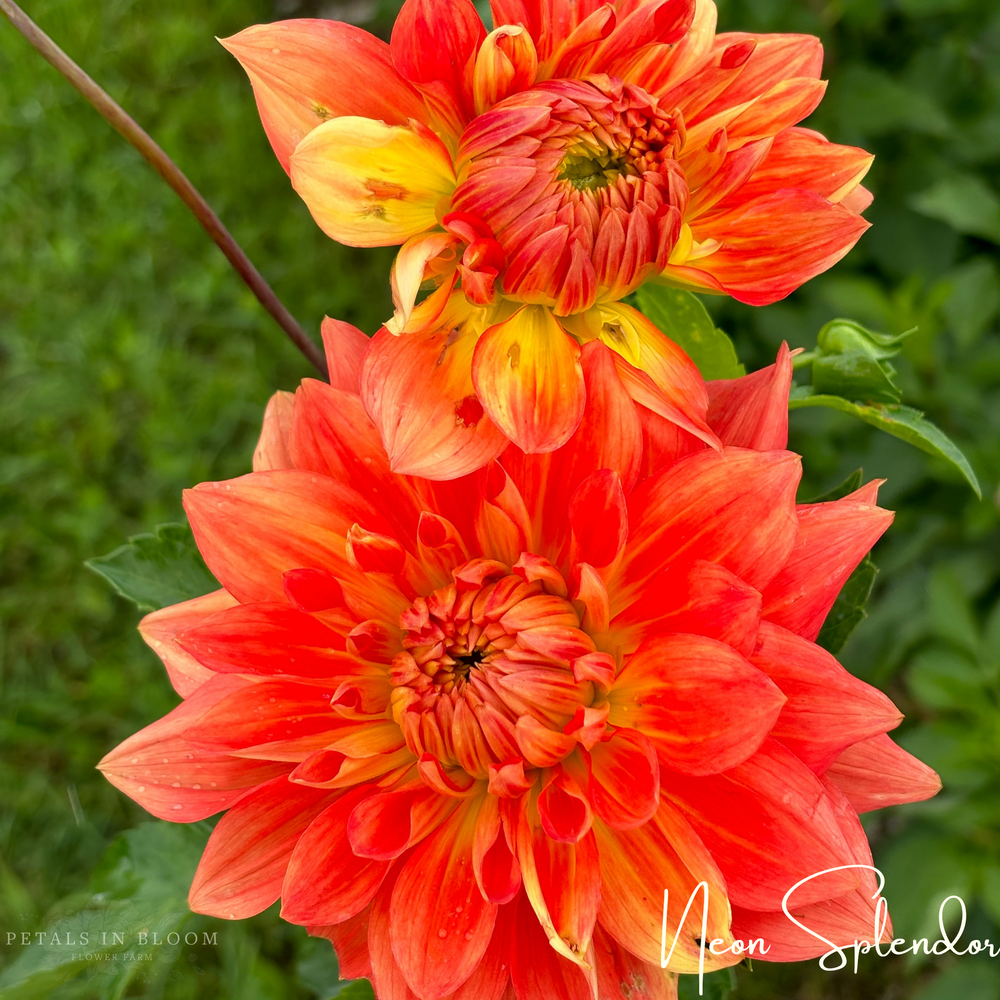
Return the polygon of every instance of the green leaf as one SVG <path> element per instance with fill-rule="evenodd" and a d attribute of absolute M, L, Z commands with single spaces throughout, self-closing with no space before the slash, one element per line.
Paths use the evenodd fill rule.
<path fill-rule="evenodd" d="M 99 984 L 98 996 L 121 996 L 135 974 L 148 971 L 148 962 L 130 959 L 141 952 L 159 960 L 171 960 L 179 953 L 173 945 L 150 946 L 154 932 L 162 943 L 192 916 L 187 904 L 187 892 L 210 831 L 206 824 L 179 825 L 151 821 L 123 834 L 110 847 L 92 879 L 93 896 L 76 912 L 58 918 L 32 934 L 32 944 L 24 946 L 0 975 L 0 1000 L 36 1000 L 85 972 Z M 63 909 L 74 908 L 67 902 Z"/>
<path fill-rule="evenodd" d="M 850 352 L 842 354 L 817 357 L 812 366 L 812 385 L 817 393 L 834 395 L 852 399 L 861 399 L 872 402 L 899 403 L 903 394 L 894 380 L 896 373 L 892 365 L 885 361 L 881 361 L 861 352 Z"/>
<path fill-rule="evenodd" d="M 976 494 L 977 498 L 982 499 L 982 493 L 976 476 L 964 454 L 942 431 L 924 417 L 920 411 L 904 405 L 867 405 L 854 402 L 836 395 L 819 394 L 810 386 L 795 386 L 792 391 L 789 402 L 790 409 L 809 407 L 827 407 L 856 417 L 911 444 L 930 455 L 944 459 L 956 467 L 961 472 Z"/>
<path fill-rule="evenodd" d="M 666 335 L 684 349 L 695 363 L 706 380 L 739 378 L 746 373 L 743 365 L 739 363 L 733 343 L 725 333 L 717 328 L 700 300 L 691 292 L 648 283 L 638 289 L 637 298 L 639 310 Z"/>
<path fill-rule="evenodd" d="M 207 594 L 219 586 L 205 565 L 198 551 L 189 527 L 185 524 L 171 523 L 155 527 L 154 533 L 137 535 L 109 554 L 88 560 L 86 566 L 107 580 L 118 593 L 135 603 L 142 611 L 151 611 Z"/>
<path fill-rule="evenodd" d="M 818 644 L 833 654 L 838 653 L 843 647 L 852 632 L 867 616 L 866 606 L 879 570 L 871 559 L 870 555 L 866 555 L 865 559 L 858 565 L 845 583 L 826 619 L 816 640 Z"/>
<path fill-rule="evenodd" d="M 370 982 L 365 979 L 347 981 L 337 993 L 330 994 L 340 1000 L 375 1000 L 375 995 Z"/>
<path fill-rule="evenodd" d="M 821 355 L 847 354 L 862 353 L 874 359 L 883 360 L 893 357 L 900 353 L 899 344 L 905 339 L 915 333 L 915 329 L 896 335 L 884 334 L 872 331 L 854 321 L 840 318 L 831 321 L 824 325 L 817 336 L 817 348 Z"/>
<path fill-rule="evenodd" d="M 735 995 L 737 984 L 736 974 L 733 968 L 704 974 L 703 991 L 699 996 L 699 980 L 697 975 L 680 975 L 678 981 L 678 1000 L 728 1000 Z"/>
<path fill-rule="evenodd" d="M 826 492 L 804 502 L 810 504 L 830 502 L 841 499 L 859 489 L 863 482 L 863 470 L 859 469 L 852 473 L 842 482 Z"/>
<path fill-rule="evenodd" d="M 927 190 L 913 197 L 910 203 L 920 213 L 947 223 L 959 232 L 984 238 L 995 243 L 1000 243 L 1000 198 L 980 177 L 970 174 L 963 174 L 943 179 Z"/>

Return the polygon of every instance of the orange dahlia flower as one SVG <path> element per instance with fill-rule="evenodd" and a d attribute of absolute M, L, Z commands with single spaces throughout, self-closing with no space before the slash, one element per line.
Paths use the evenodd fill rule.
<path fill-rule="evenodd" d="M 785 449 L 790 360 L 786 349 L 771 369 L 708 387 L 708 419 L 724 446 L 712 448 L 632 401 L 610 349 L 597 340 L 581 348 L 588 407 L 572 440 L 552 454 L 529 456 L 514 447 L 478 474 L 445 484 L 395 475 L 357 393 L 364 336 L 344 324 L 326 324 L 333 384 L 310 381 L 270 402 L 252 475 L 189 490 L 185 505 L 200 549 L 224 590 L 149 615 L 140 626 L 185 701 L 117 748 L 100 765 L 110 780 L 160 818 L 192 822 L 222 811 L 190 890 L 193 910 L 228 918 L 246 918 L 281 898 L 284 917 L 334 941 L 346 977 L 370 976 L 380 1000 L 669 1000 L 677 972 L 697 972 L 702 932 L 700 909 L 678 930 L 679 911 L 700 881 L 708 883 L 707 938 L 718 950 L 761 937 L 772 961 L 813 957 L 827 948 L 780 913 L 785 891 L 807 875 L 872 861 L 857 812 L 933 795 L 938 779 L 885 735 L 901 718 L 886 696 L 853 676 L 813 641 L 844 580 L 893 517 L 876 505 L 877 482 L 833 503 L 796 505 L 799 459 Z M 798 919 L 833 942 L 871 937 L 876 891 L 870 872 L 850 868 L 810 881 L 791 900 Z M 666 946 L 676 945 L 669 968 L 660 969 L 663 890 L 672 902 Z M 707 958 L 708 969 L 740 960 L 732 951 Z"/>
<path fill-rule="evenodd" d="M 397 311 L 388 329 L 442 340 L 434 357 L 449 357 L 449 380 L 428 362 L 430 347 L 408 357 L 385 342 L 373 352 L 372 363 L 402 365 L 412 394 L 427 380 L 453 403 L 445 421 L 494 459 L 508 438 L 532 454 L 563 446 L 575 429 L 584 405 L 580 345 L 599 338 L 644 370 L 643 352 L 661 353 L 658 334 L 633 333 L 618 301 L 649 278 L 761 305 L 776 301 L 840 259 L 868 226 L 860 214 L 871 198 L 860 184 L 873 158 L 863 150 L 837 145 L 796 124 L 814 111 L 824 92 L 821 43 L 809 35 L 716 34 L 713 0 L 492 0 L 495 29 L 488 34 L 470 0 L 406 0 L 388 45 L 354 26 L 319 19 L 254 26 L 223 42 L 250 75 L 265 129 L 283 166 L 323 230 L 341 242 L 363 246 L 402 244 L 392 275 Z M 470 470 L 445 452 L 414 452 L 406 460 L 389 449 L 394 471 L 446 479 Z M 434 293 L 416 305 L 421 288 Z"/>

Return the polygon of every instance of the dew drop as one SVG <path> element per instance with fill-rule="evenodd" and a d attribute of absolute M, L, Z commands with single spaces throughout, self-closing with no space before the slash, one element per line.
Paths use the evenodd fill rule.
<path fill-rule="evenodd" d="M 439 938 L 443 939 L 448 936 L 448 931 L 445 928 L 439 929 L 438 934 Z"/>
<path fill-rule="evenodd" d="M 181 787 L 181 783 L 176 781 L 171 784 L 171 787 L 177 788 Z"/>
<path fill-rule="evenodd" d="M 171 808 L 176 811 L 180 810 L 183 808 L 182 804 L 176 804 Z"/>
<path fill-rule="evenodd" d="M 471 941 L 473 937 L 474 936 L 472 931 L 467 931 L 464 936 L 466 941 Z"/>
<path fill-rule="evenodd" d="M 139 759 L 138 757 L 134 757 L 131 759 L 131 763 L 134 764 L 138 763 Z"/>
<path fill-rule="evenodd" d="M 142 794 L 145 790 L 146 785 L 140 785 L 137 790 Z"/>
<path fill-rule="evenodd" d="M 191 787 L 196 790 L 200 790 L 202 786 L 199 784 L 195 784 Z"/>
<path fill-rule="evenodd" d="M 460 913 L 463 912 L 463 907 L 460 905 L 456 907 L 456 913 Z"/>

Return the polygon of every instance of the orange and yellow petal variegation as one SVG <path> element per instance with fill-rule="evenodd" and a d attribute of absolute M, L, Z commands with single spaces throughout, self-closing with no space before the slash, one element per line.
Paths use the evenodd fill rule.
<path fill-rule="evenodd" d="M 387 43 L 354 26 L 325 19 L 301 19 L 252 26 L 220 43 L 238 59 L 251 80 L 264 129 L 284 170 L 289 171 L 289 159 L 298 142 L 326 120 L 343 116 L 360 116 L 402 126 L 411 118 L 426 120 L 427 113 L 419 94 L 394 68 Z"/>
<path fill-rule="evenodd" d="M 374 338 L 362 371 L 361 390 L 366 409 L 378 426 L 393 472 L 432 479 L 454 479 L 479 469 L 502 452 L 508 441 L 490 419 L 476 395 L 471 376 L 472 356 L 475 346 L 474 334 L 456 335 L 450 332 L 407 333 L 397 337 L 382 329 Z"/>
<path fill-rule="evenodd" d="M 291 182 L 309 208 L 316 222 L 330 237 L 345 244 L 366 247 L 399 244 L 436 226 L 439 218 L 439 206 L 449 198 L 456 184 L 450 153 L 432 131 L 412 120 L 409 126 L 390 125 L 360 117 L 342 117 L 327 122 L 309 133 L 296 148 L 291 158 Z"/>
<path fill-rule="evenodd" d="M 486 331 L 478 341 L 473 357 L 472 376 L 480 401 L 495 424 L 526 453 L 549 453 L 565 444 L 579 425 L 585 406 L 585 387 L 578 344 L 565 332 L 548 309 L 540 306 L 525 306 L 508 319 Z"/>

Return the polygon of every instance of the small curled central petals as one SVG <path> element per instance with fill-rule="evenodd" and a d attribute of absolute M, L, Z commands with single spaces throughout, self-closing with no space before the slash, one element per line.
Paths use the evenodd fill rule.
<path fill-rule="evenodd" d="M 517 300 L 548 305 L 561 315 L 587 310 L 598 301 L 618 300 L 651 275 L 664 270 L 679 239 L 688 199 L 687 184 L 677 158 L 684 144 L 683 115 L 663 108 L 656 98 L 637 86 L 604 74 L 581 79 L 548 82 L 502 101 L 467 127 L 459 146 L 459 183 L 452 202 L 456 210 L 480 217 L 492 229 L 509 262 L 503 278 L 504 294 Z"/>
<path fill-rule="evenodd" d="M 608 704 L 597 705 L 601 689 L 583 670 L 595 656 L 595 645 L 582 629 L 580 615 L 571 602 L 554 591 L 565 590 L 564 580 L 530 582 L 500 562 L 478 559 L 456 569 L 452 583 L 418 599 L 401 616 L 404 650 L 395 656 L 390 672 L 392 712 L 411 751 L 422 759 L 429 755 L 446 768 L 460 768 L 476 779 L 485 779 L 501 765 L 550 766 L 567 757 L 581 741 L 590 742 L 604 732 Z"/>

